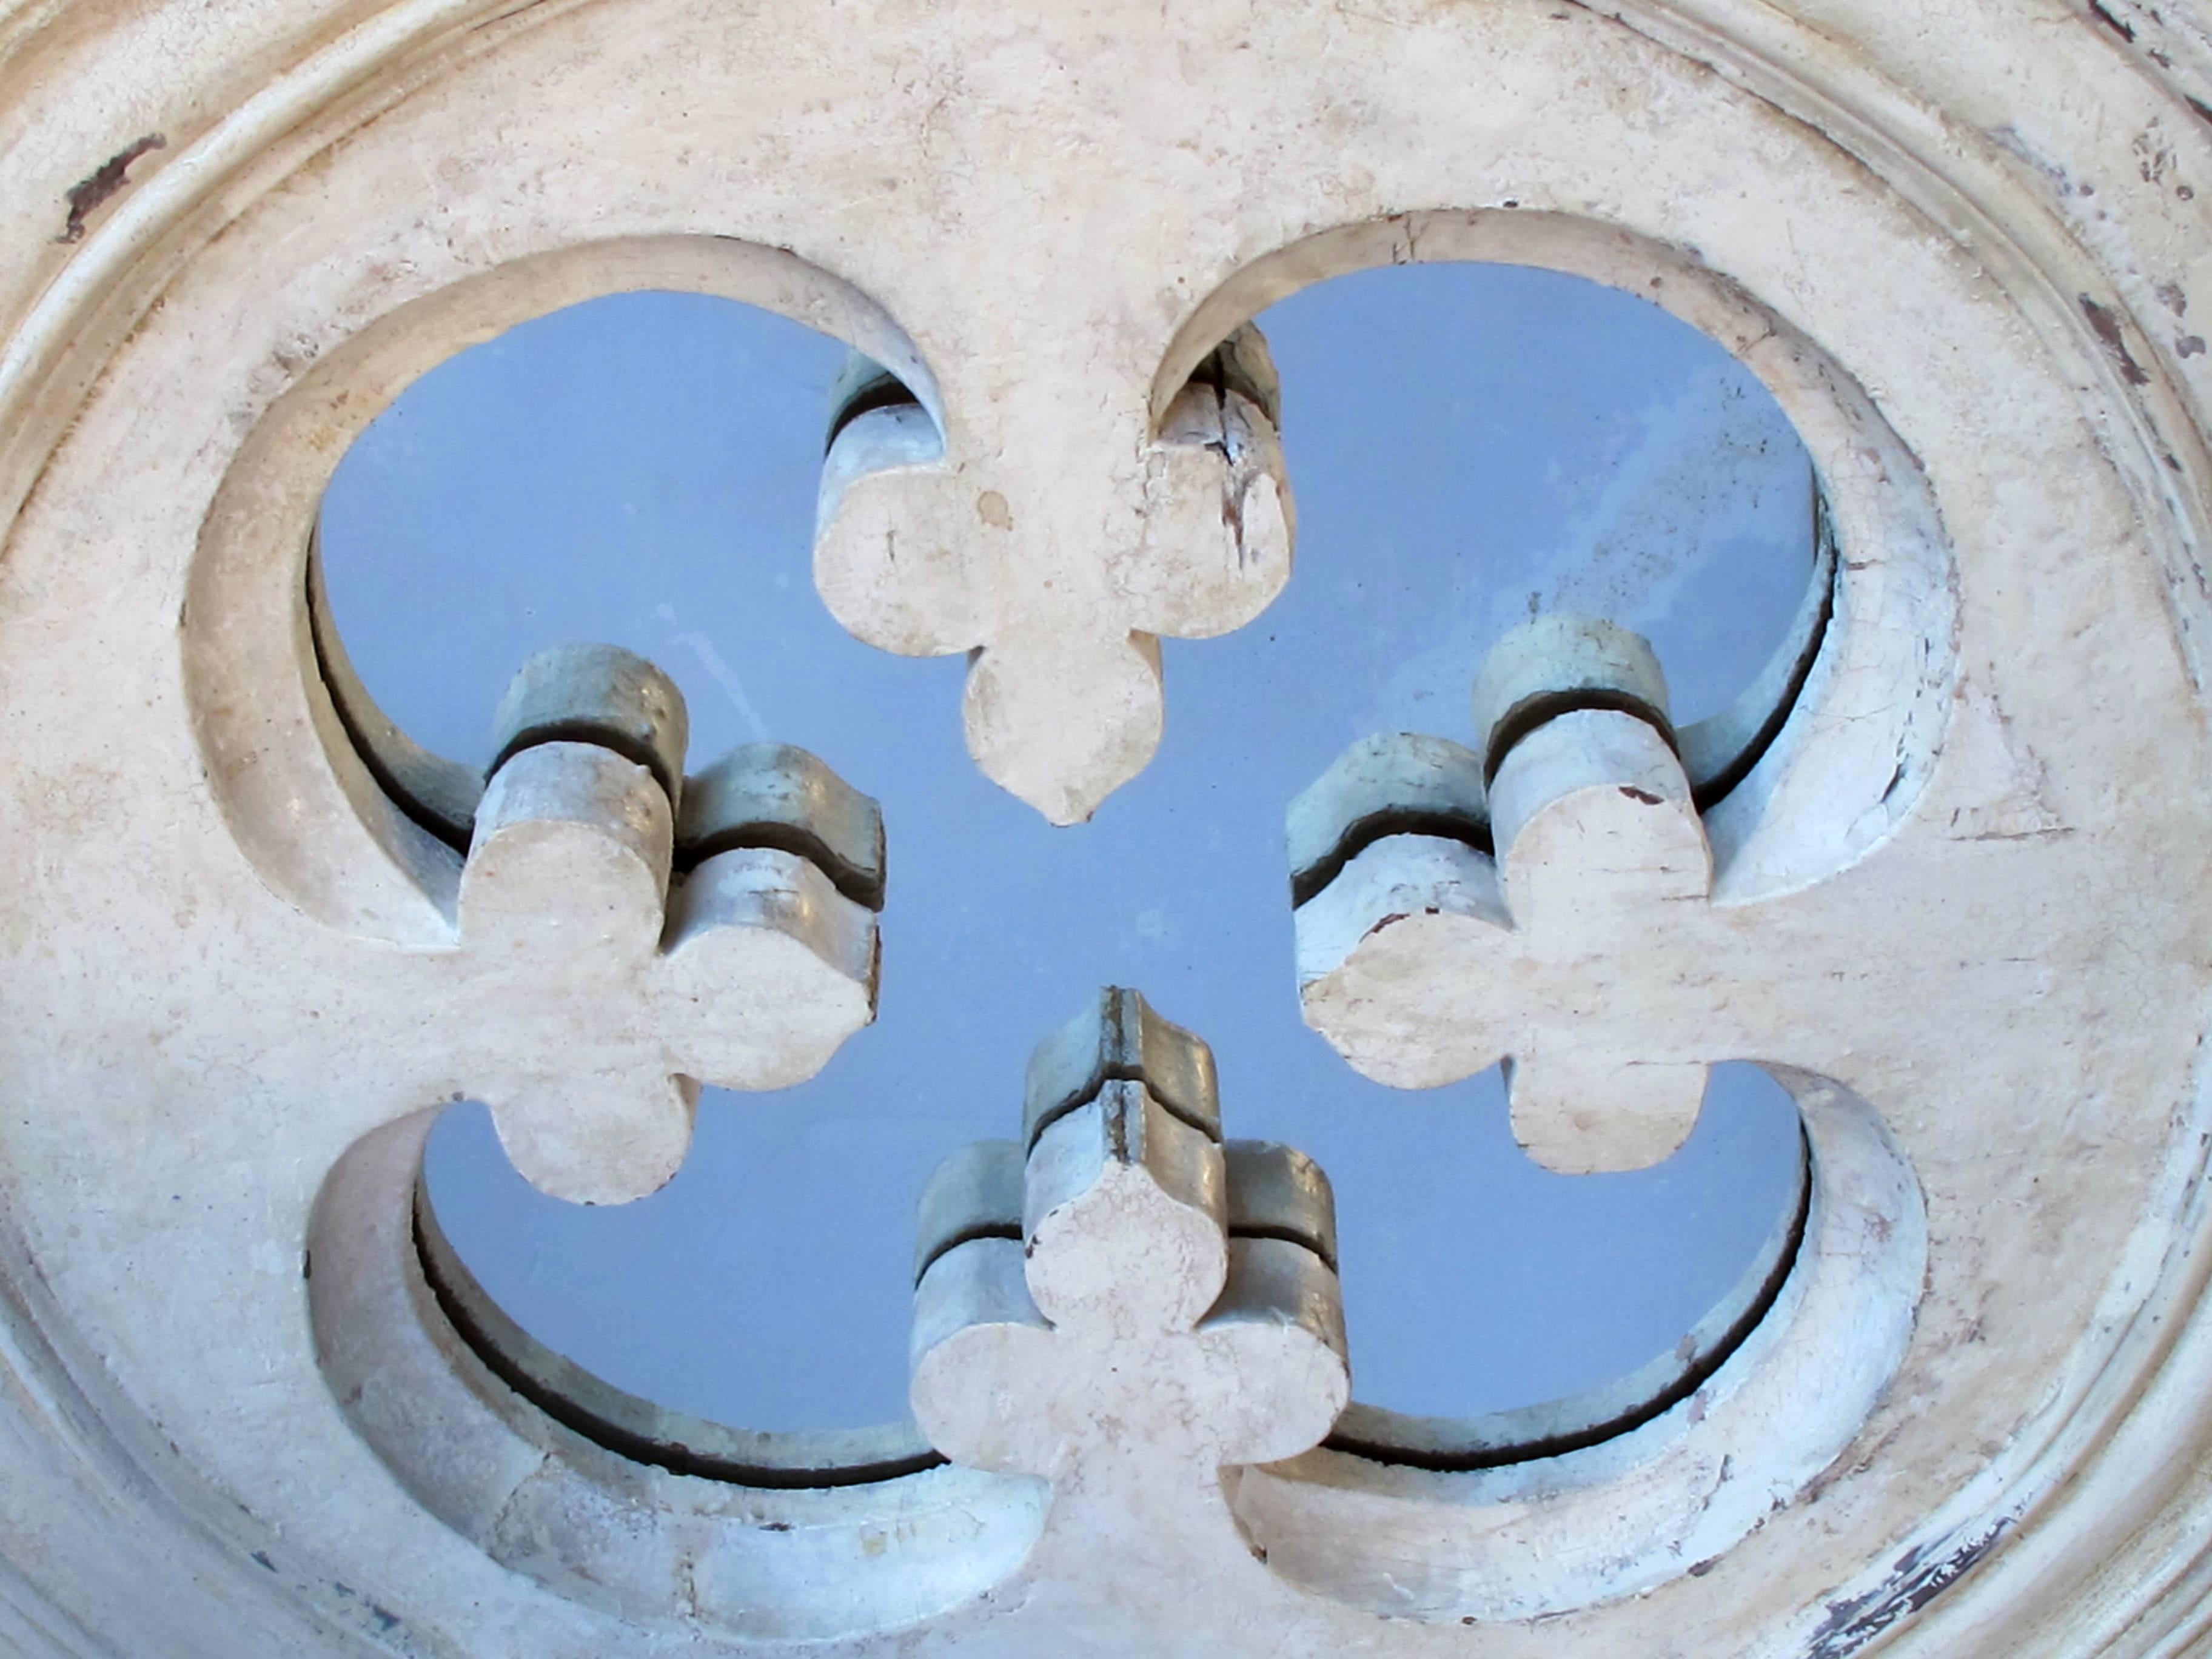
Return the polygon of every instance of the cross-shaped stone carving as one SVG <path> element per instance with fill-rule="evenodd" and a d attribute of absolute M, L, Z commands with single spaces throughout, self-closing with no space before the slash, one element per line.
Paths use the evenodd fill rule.
<path fill-rule="evenodd" d="M 1042 1047 L 1030 1067 L 1026 1146 L 985 1142 L 947 1163 L 924 1202 L 913 1340 L 913 1408 L 927 1436 L 951 1460 L 987 1468 L 1043 1475 L 1055 1488 L 1046 1544 L 1081 1556 L 1086 1579 L 1174 1558 L 1180 1583 L 1194 1553 L 1219 1555 L 1224 1572 L 1254 1570 L 1221 1493 L 1223 1466 L 1277 1461 L 1306 1450 L 1323 1438 L 1348 1398 L 1348 1371 L 1334 1255 L 1333 1211 L 1325 1179 L 1303 1154 L 1265 1143 L 1221 1143 L 1211 1055 L 1194 1036 L 1155 1017 L 1134 992 L 1106 991 L 1097 1006 Z"/>
<path fill-rule="evenodd" d="M 987 775 L 1058 824 L 1080 822 L 1152 757 L 1164 725 L 1158 636 L 1206 638 L 1243 626 L 1278 595 L 1290 574 L 1294 517 L 1277 428 L 1278 382 L 1261 336 L 1247 326 L 1225 341 L 1169 405 L 1155 431 L 1146 431 L 1140 397 L 1073 400 L 1061 384 L 1016 380 L 969 408 L 949 447 L 925 410 L 874 385 L 855 388 L 825 459 L 815 553 L 816 584 L 832 614 L 859 639 L 902 655 L 973 654 L 963 706 L 969 750 Z"/>
<path fill-rule="evenodd" d="M 1710 1034 L 1674 1013 L 1702 971 L 1675 948 L 1708 906 L 1712 858 L 1668 723 L 1664 680 L 1646 642 L 1608 624 L 1554 616 L 1502 641 L 1475 688 L 1479 754 L 1430 737 L 1371 740 L 1354 750 L 1292 807 L 1293 854 L 1361 828 L 1389 830 L 1352 854 L 1296 915 L 1304 1016 L 1362 1073 L 1400 1087 L 1437 1087 L 1505 1060 L 1515 1135 L 1540 1163 L 1573 1174 L 1644 1167 L 1670 1154 L 1693 1128 L 1705 1093 Z M 1494 854 L 1480 845 L 1484 817 Z"/>
<path fill-rule="evenodd" d="M 878 811 L 811 756 L 779 744 L 748 744 L 685 787 L 681 768 L 686 726 L 680 694 L 649 665 L 610 647 L 567 648 L 532 660 L 501 705 L 501 752 L 479 807 L 457 899 L 462 948 L 473 991 L 495 1003 L 502 1041 L 490 1075 L 470 1075 L 466 1085 L 489 1105 L 510 1159 L 541 1189 L 580 1202 L 620 1202 L 656 1189 L 682 1164 L 701 1085 L 765 1090 L 803 1080 L 873 1015 L 883 837 Z M 679 802 L 687 873 L 677 877 Z"/>

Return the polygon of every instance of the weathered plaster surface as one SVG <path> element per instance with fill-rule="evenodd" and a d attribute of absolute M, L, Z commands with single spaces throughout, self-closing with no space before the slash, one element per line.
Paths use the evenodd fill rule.
<path fill-rule="evenodd" d="M 1515 0 L 1304 8 L 867 4 L 801 16 L 697 0 L 59 2 L 0 9 L 0 833 L 12 854 L 0 925 L 0 1639 L 27 1653 L 606 1655 L 734 1651 L 1458 1655 L 2172 1655 L 2212 1644 L 2212 1377 L 2199 1045 L 2212 974 L 2203 682 L 2212 154 L 2207 22 L 2192 5 L 1884 0 Z M 895 649 L 977 649 L 967 715 L 978 759 L 1050 817 L 1079 818 L 1142 763 L 1174 704 L 1150 639 L 1237 626 L 1289 575 L 1293 498 L 1263 398 L 1188 388 L 1193 368 L 1270 298 L 1361 264 L 1511 258 L 1580 270 L 1642 292 L 1720 337 L 1773 387 L 1816 457 L 1841 555 L 1833 619 L 1788 728 L 1701 825 L 1711 885 L 1555 985 L 1528 1019 L 1557 1041 L 1602 991 L 1607 1053 L 1628 1061 L 1759 1059 L 1791 1079 L 1814 1149 L 1811 1247 L 1753 1339 L 1680 1406 L 1617 1440 L 1499 1469 L 1438 1473 L 1219 1433 L 1227 1500 L 1109 1474 L 1044 1506 L 1083 1374 L 945 1449 L 978 1462 L 827 1491 L 757 1490 L 629 1462 L 543 1418 L 458 1348 L 409 1274 L 405 1124 L 556 1052 L 535 996 L 468 944 L 461 857 L 379 789 L 313 671 L 304 569 L 315 501 L 347 442 L 414 374 L 517 319 L 613 288 L 677 286 L 763 303 L 852 341 L 906 380 L 920 412 L 856 423 L 832 467 L 817 568 L 841 617 Z M 310 1302 L 343 1291 L 380 1355 L 374 1431 L 333 1392 L 344 1370 Z M 680 1072 L 665 1009 L 629 998 L 592 1002 L 584 1042 Z M 1442 947 L 1409 953 L 1395 1041 L 1418 1042 L 1468 984 Z M 1182 1378 L 1194 1328 L 1158 1321 L 1130 1348 Z M 924 568 L 892 581 L 861 524 L 914 533 Z M 1069 1248 L 1170 1224 L 1136 1194 Z M 324 1227 L 360 1246 L 331 1287 L 306 1249 Z"/>

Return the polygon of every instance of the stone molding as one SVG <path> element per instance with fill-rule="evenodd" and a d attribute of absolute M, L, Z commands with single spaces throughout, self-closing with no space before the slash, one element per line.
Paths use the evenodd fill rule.
<path fill-rule="evenodd" d="M 2212 973 L 2204 685 L 2212 175 L 2212 22 L 2191 0 L 1627 0 L 1087 11 L 895 3 L 772 18 L 705 0 L 21 1 L 0 13 L 0 709 L 5 710 L 0 1154 L 0 1642 L 27 1654 L 1065 1653 L 2170 1656 L 2212 1651 L 2212 1395 L 2202 1039 Z M 1705 1382 L 1650 1421 L 1583 1448 L 1483 1468 L 1429 1468 L 1302 1443 L 1222 1435 L 1221 1504 L 1181 1511 L 1109 1477 L 1071 1498 L 1066 1435 L 1021 1443 L 924 1363 L 924 1418 L 959 1462 L 821 1491 L 718 1482 L 611 1452 L 510 1389 L 453 1330 L 411 1247 L 412 1161 L 428 1107 L 514 1067 L 528 1015 L 470 963 L 462 856 L 379 785 L 319 669 L 307 584 L 313 509 L 344 446 L 415 374 L 521 318 L 618 288 L 671 286 L 757 302 L 848 340 L 914 394 L 848 424 L 827 474 L 817 576 L 836 615 L 890 649 L 970 651 L 969 744 L 991 775 L 1057 822 L 1080 818 L 1145 762 L 1174 696 L 1153 641 L 1237 627 L 1289 579 L 1294 497 L 1263 375 L 1193 374 L 1267 302 L 1328 275 L 1382 263 L 1474 257 L 1553 264 L 1633 289 L 1717 337 L 1771 386 L 1814 454 L 1836 545 L 1834 603 L 1782 726 L 1723 799 L 1668 809 L 1710 857 L 1710 888 L 1654 917 L 1607 986 L 1566 969 L 1529 1022 L 1558 1042 L 1577 998 L 1610 992 L 1609 1060 L 1758 1059 L 1789 1082 L 1811 1146 L 1805 1233 L 1770 1310 Z M 1391 909 L 1330 895 L 1387 862 L 1387 889 L 1496 879 L 1494 847 L 1395 835 L 1352 853 L 1301 911 L 1317 1023 L 1384 1068 L 1438 1033 L 1437 1011 L 1529 940 L 1510 903 L 1464 946 L 1421 942 L 1357 1009 L 1322 987 Z M 1231 1255 L 1233 1217 L 1133 1194 L 1110 1224 L 1070 1226 L 1108 1256 L 1161 1225 Z M 1113 1079 L 1114 1110 L 1182 1141 L 1159 1090 Z M 929 556 L 911 581 L 872 564 L 876 532 L 909 527 Z M 1316 1291 L 1303 1341 L 1310 1382 L 1335 1364 Z M 1429 1076 L 1482 1062 L 1432 1042 Z"/>

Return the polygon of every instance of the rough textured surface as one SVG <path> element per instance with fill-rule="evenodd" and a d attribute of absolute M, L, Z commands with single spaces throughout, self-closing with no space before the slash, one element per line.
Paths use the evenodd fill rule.
<path fill-rule="evenodd" d="M 1691 1655 L 2171 1656 L 2212 1649 L 2212 1354 L 2201 1063 L 2212 926 L 2203 700 L 2212 28 L 2185 0 L 1616 0 L 1065 9 L 892 1 L 774 18 L 712 0 L 20 0 L 0 8 L 0 817 L 13 872 L 0 893 L 0 1642 L 27 1654 L 690 1655 L 816 1642 L 823 1654 Z M 830 458 L 817 569 L 836 614 L 896 650 L 971 651 L 970 742 L 992 774 L 1056 819 L 1080 818 L 1148 755 L 1164 720 L 1156 639 L 1236 626 L 1285 579 L 1291 514 L 1262 376 L 1196 374 L 1238 324 L 1306 282 L 1383 262 L 1474 258 L 1553 264 L 1639 292 L 1723 340 L 1774 389 L 1816 459 L 1839 559 L 1832 616 L 1787 727 L 1702 824 L 1711 892 L 1539 1011 L 1555 1033 L 1584 1015 L 1625 1062 L 1759 1059 L 1790 1080 L 1815 1151 L 1807 1249 L 1753 1337 L 1696 1395 L 1626 1436 L 1556 1456 L 1457 1474 L 1317 1451 L 1214 1477 L 1207 1460 L 1283 1449 L 1208 1412 L 1219 1444 L 1179 1461 L 1039 1431 L 1110 1386 L 1078 1367 L 1061 1394 L 1008 1397 L 1006 1458 L 1032 1465 L 1080 1443 L 1062 1486 L 957 1465 L 826 1492 L 720 1483 L 621 1458 L 503 1391 L 424 1310 L 405 1215 L 419 1115 L 474 1078 L 517 1075 L 573 1037 L 565 958 L 521 984 L 456 937 L 464 860 L 383 794 L 317 673 L 304 578 L 315 502 L 346 444 L 414 375 L 518 319 L 609 289 L 660 285 L 750 299 L 843 337 L 894 371 L 918 400 L 851 422 Z M 1099 1183 L 1066 1188 L 1070 1248 L 1156 1226 L 1204 1253 L 1194 1211 L 1093 1158 Z M 1155 1310 L 1137 1352 L 1188 1385 L 1191 1337 Z M 625 1077 L 670 1075 L 663 1031 L 616 1023 Z M 738 909 L 784 890 L 756 868 L 717 902 Z M 1094 1549 L 1050 1516 L 1089 1491 Z"/>

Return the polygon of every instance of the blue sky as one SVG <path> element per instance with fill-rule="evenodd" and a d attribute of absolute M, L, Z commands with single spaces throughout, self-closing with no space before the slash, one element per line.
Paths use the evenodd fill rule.
<path fill-rule="evenodd" d="M 1216 1048 L 1229 1133 L 1291 1141 L 1319 1158 L 1336 1185 L 1356 1395 L 1402 1410 L 1462 1413 L 1559 1396 L 1630 1370 L 1671 1345 L 1732 1282 L 1784 1205 L 1796 1150 L 1795 1111 L 1755 1067 L 1723 1067 L 1691 1145 L 1654 1171 L 1575 1179 L 1540 1171 L 1510 1142 L 1497 1076 L 1409 1094 L 1360 1080 L 1297 1018 L 1281 830 L 1283 806 L 1352 740 L 1376 730 L 1428 731 L 1468 741 L 1468 689 L 1488 643 L 1535 608 L 1597 611 L 1653 638 L 1685 720 L 1711 713 L 1752 678 L 1785 629 L 1810 571 L 1809 462 L 1771 398 L 1720 347 L 1639 298 L 1553 272 L 1435 264 L 1374 270 L 1306 289 L 1260 319 L 1283 374 L 1285 436 L 1300 520 L 1297 570 L 1284 597 L 1249 628 L 1218 641 L 1165 643 L 1168 726 L 1158 759 L 1085 825 L 1056 830 L 976 774 L 960 735 L 960 659 L 897 659 L 852 641 L 822 611 L 807 572 L 827 393 L 843 348 L 782 319 L 700 295 L 619 295 L 538 319 L 454 358 L 411 386 L 343 461 L 325 502 L 323 550 L 333 614 L 368 687 L 418 742 L 480 765 L 505 681 L 532 651 L 568 640 L 610 640 L 653 658 L 684 687 L 692 714 L 691 769 L 763 736 L 806 745 L 883 803 L 890 846 L 880 1017 L 809 1084 L 769 1095 L 708 1094 L 691 1160 L 665 1191 L 632 1206 L 586 1211 L 537 1195 L 507 1167 L 480 1107 L 454 1108 L 431 1142 L 431 1194 L 453 1243 L 503 1305 L 538 1338 L 626 1389 L 750 1428 L 830 1427 L 902 1415 L 913 1204 L 936 1159 L 969 1139 L 1014 1133 L 1028 1049 L 1103 983 L 1132 984 Z"/>

